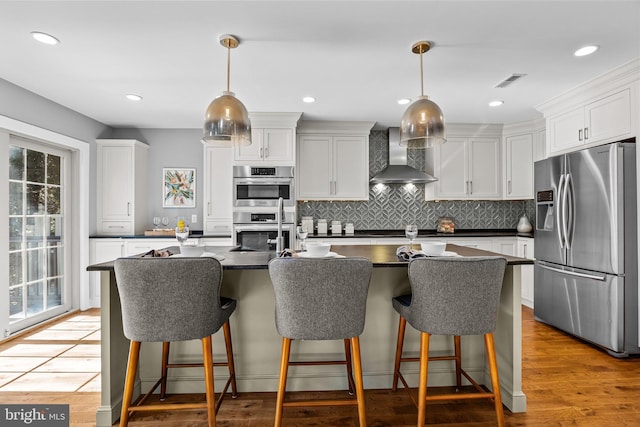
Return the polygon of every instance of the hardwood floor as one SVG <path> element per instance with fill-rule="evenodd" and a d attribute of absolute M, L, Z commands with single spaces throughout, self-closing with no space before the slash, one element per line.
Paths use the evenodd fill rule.
<path fill-rule="evenodd" d="M 523 388 L 527 397 L 528 413 L 514 415 L 505 409 L 506 425 L 511 426 L 640 426 L 640 358 L 615 359 L 604 352 L 534 320 L 531 309 L 523 308 Z M 70 403 L 71 425 L 75 427 L 94 426 L 96 409 L 99 405 L 99 394 L 88 392 L 5 392 L 0 388 L 0 403 Z M 251 427 L 273 425 L 275 393 L 242 393 L 237 400 L 225 399 L 218 414 L 218 426 Z M 365 390 L 368 426 L 415 426 L 417 412 L 406 392 L 401 390 L 395 393 L 388 390 Z M 427 424 L 435 426 L 495 426 L 495 416 L 492 405 L 487 401 L 431 402 L 427 409 Z M 284 426 L 357 426 L 357 413 L 355 407 L 309 408 L 286 408 L 284 414 Z M 161 426 L 166 427 L 206 426 L 206 413 L 195 410 L 176 413 L 136 414 L 130 423 L 132 427 Z M 339 396 L 344 392 L 318 393 L 291 393 L 288 398 L 302 398 L 310 395 Z M 187 396 L 198 400 L 202 396 Z"/>

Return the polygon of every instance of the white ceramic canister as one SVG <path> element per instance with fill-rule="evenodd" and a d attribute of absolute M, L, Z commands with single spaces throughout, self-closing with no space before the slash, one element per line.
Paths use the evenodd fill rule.
<path fill-rule="evenodd" d="M 309 233 L 313 234 L 314 226 L 313 217 L 311 216 L 302 216 L 301 223 L 302 228 L 306 228 Z"/>

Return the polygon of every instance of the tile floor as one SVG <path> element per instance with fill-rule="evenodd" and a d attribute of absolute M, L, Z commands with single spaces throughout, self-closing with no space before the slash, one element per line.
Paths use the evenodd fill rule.
<path fill-rule="evenodd" d="M 31 391 L 48 392 L 100 392 L 100 323 L 99 310 L 94 309 L 71 316 L 47 326 L 4 343 L 0 343 L 0 391 L 25 392 Z"/>

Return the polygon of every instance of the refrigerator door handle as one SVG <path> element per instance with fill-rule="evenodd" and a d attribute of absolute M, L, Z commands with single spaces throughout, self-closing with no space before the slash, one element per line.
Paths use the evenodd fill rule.
<path fill-rule="evenodd" d="M 607 276 L 599 276 L 582 273 L 574 272 L 561 269 L 548 266 L 538 262 L 538 266 L 541 268 L 552 271 L 568 275 L 578 277 L 590 279 L 601 281 L 605 281 Z"/>
<path fill-rule="evenodd" d="M 558 238 L 560 244 L 560 248 L 563 249 L 565 248 L 564 241 L 565 243 L 563 232 L 563 216 L 564 218 L 563 209 L 563 189 L 565 182 L 565 176 L 566 175 L 562 174 L 559 181 L 557 192 L 557 200 L 556 219 Z"/>
<path fill-rule="evenodd" d="M 568 212 L 570 208 L 568 202 L 568 191 L 570 176 L 569 174 L 564 174 L 564 185 L 561 198 L 562 202 L 562 220 L 561 224 L 564 238 L 564 247 L 569 247 L 568 226 L 569 216 Z"/>
<path fill-rule="evenodd" d="M 572 246 L 573 238 L 573 228 L 575 216 L 573 199 L 574 195 L 572 175 L 568 174 L 566 175 L 565 186 L 564 190 L 565 192 L 565 196 L 563 202 L 564 210 L 567 214 L 566 215 L 566 219 L 563 223 L 565 227 L 564 235 L 565 234 L 566 247 L 569 248 Z"/>

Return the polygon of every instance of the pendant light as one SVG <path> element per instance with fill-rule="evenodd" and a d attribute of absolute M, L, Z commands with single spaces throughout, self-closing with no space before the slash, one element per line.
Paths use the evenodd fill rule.
<path fill-rule="evenodd" d="M 421 95 L 407 109 L 402 117 L 400 132 L 400 145 L 408 148 L 419 149 L 429 148 L 437 144 L 442 144 L 446 142 L 444 135 L 444 116 L 439 106 L 424 95 L 423 74 L 423 54 L 430 50 L 432 44 L 427 41 L 418 41 L 412 47 L 412 52 L 420 55 L 420 67 Z"/>
<path fill-rule="evenodd" d="M 211 102 L 206 111 L 203 142 L 212 141 L 226 141 L 238 145 L 251 145 L 251 126 L 248 111 L 241 101 L 236 98 L 234 93 L 229 91 L 230 71 L 230 50 L 237 47 L 239 43 L 238 39 L 231 35 L 222 35 L 219 39 L 221 45 L 227 48 L 227 86 L 225 91 Z"/>

